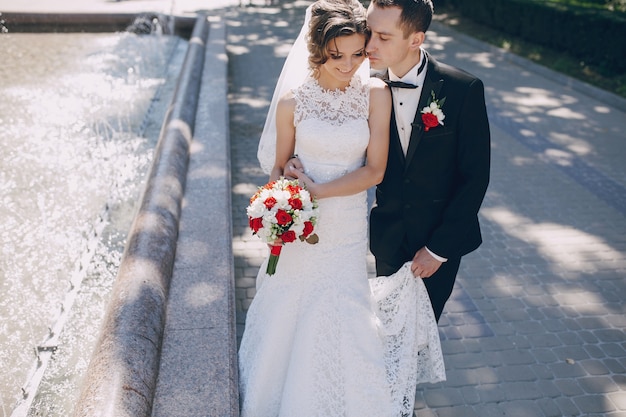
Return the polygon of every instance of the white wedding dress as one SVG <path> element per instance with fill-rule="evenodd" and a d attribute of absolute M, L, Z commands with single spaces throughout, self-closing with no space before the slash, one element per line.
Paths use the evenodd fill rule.
<path fill-rule="evenodd" d="M 437 328 L 425 288 L 420 279 L 414 279 L 407 264 L 393 276 L 368 279 L 366 262 L 367 248 L 367 202 L 366 191 L 356 195 L 319 200 L 319 219 L 315 229 L 320 241 L 314 245 L 298 241 L 284 245 L 274 276 L 265 275 L 266 263 L 261 266 L 257 281 L 257 292 L 248 312 L 245 330 L 239 352 L 241 417 L 389 417 L 412 416 L 416 384 L 420 382 L 436 382 L 446 379 Z M 296 150 L 309 176 L 317 182 L 327 182 L 363 165 L 369 138 L 368 118 L 369 88 L 356 76 L 345 91 L 325 91 L 311 78 L 295 90 L 296 106 L 294 121 L 296 128 Z"/>

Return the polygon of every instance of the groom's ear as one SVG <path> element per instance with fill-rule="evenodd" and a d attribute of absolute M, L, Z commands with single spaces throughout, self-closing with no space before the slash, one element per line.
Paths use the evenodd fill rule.
<path fill-rule="evenodd" d="M 409 46 L 411 50 L 417 50 L 421 47 L 425 40 L 425 33 L 423 32 L 413 32 L 410 36 L 410 41 Z"/>

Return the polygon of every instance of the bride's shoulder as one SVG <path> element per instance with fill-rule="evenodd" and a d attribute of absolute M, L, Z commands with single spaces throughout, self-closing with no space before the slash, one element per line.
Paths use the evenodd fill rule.
<path fill-rule="evenodd" d="M 287 91 L 280 97 L 280 102 L 282 102 L 292 100 L 294 99 L 294 91 L 295 90 L 291 89 Z"/>
<path fill-rule="evenodd" d="M 293 111 L 296 102 L 295 97 L 293 90 L 289 90 L 282 96 L 278 102 L 277 107 L 282 111 L 288 110 Z"/>
<path fill-rule="evenodd" d="M 384 97 L 386 96 L 390 96 L 390 90 L 386 83 L 379 78 L 375 77 L 370 77 L 369 82 L 370 94 L 374 96 L 380 96 Z"/>
<path fill-rule="evenodd" d="M 369 85 L 370 91 L 381 90 L 389 90 L 389 88 L 385 82 L 381 79 L 376 77 L 370 77 L 369 80 Z"/>

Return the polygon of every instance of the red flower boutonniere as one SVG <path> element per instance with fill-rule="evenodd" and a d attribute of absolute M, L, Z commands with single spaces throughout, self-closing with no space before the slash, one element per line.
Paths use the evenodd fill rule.
<path fill-rule="evenodd" d="M 442 111 L 442 107 L 445 101 L 445 97 L 441 99 L 436 99 L 434 91 L 431 91 L 431 96 L 429 100 L 428 105 L 421 110 L 422 116 L 422 121 L 424 125 L 424 130 L 427 131 L 439 125 L 444 125 L 443 120 L 445 119 L 445 115 Z"/>

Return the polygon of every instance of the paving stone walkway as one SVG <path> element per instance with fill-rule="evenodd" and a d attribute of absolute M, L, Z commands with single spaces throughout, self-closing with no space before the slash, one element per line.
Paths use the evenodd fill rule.
<path fill-rule="evenodd" d="M 575 82 L 462 35 L 436 22 L 430 30 L 426 46 L 437 59 L 463 68 L 484 79 L 493 141 L 492 179 L 481 213 L 485 244 L 463 260 L 457 285 L 440 323 L 448 380 L 444 383 L 419 387 L 415 410 L 420 417 L 541 417 L 588 416 L 626 417 L 626 163 L 626 117 L 624 101 L 591 88 L 578 89 Z M 229 92 L 233 198 L 233 237 L 239 336 L 244 328 L 245 314 L 254 295 L 255 276 L 266 252 L 266 246 L 248 232 L 245 211 L 250 195 L 267 180 L 256 162 L 256 149 L 273 88 L 290 45 L 300 27 L 306 2 L 291 2 L 283 7 L 247 7 L 230 9 L 225 15 L 228 28 Z"/>

